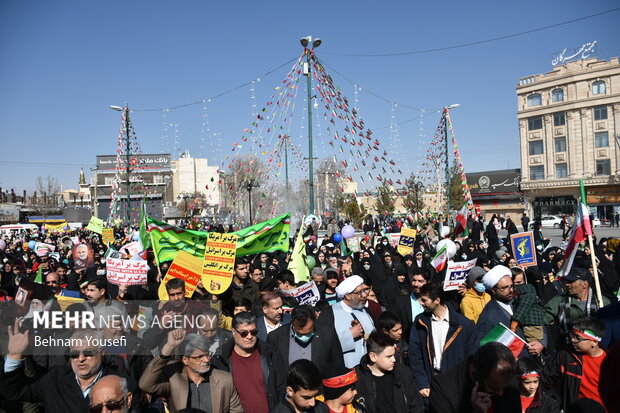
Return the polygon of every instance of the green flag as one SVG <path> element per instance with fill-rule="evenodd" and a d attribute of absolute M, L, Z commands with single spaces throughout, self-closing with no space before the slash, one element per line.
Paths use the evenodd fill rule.
<path fill-rule="evenodd" d="M 146 217 L 147 219 L 145 200 L 143 199 L 141 207 L 140 223 L 139 228 L 139 234 L 141 242 L 145 250 L 151 247 L 151 239 L 148 232 L 147 228 L 147 224 Z"/>
<path fill-rule="evenodd" d="M 34 282 L 41 284 L 43 283 L 43 271 L 41 267 L 39 267 L 37 271 L 36 276 L 34 280 Z"/>
<path fill-rule="evenodd" d="M 345 242 L 344 239 L 340 242 L 340 244 L 341 256 L 344 257 L 351 255 L 353 255 L 353 253 L 349 251 Z"/>
<path fill-rule="evenodd" d="M 303 227 L 300 229 L 296 238 L 295 245 L 291 256 L 291 260 L 289 263 L 288 268 L 295 276 L 296 283 L 297 282 L 301 281 L 306 282 L 309 280 L 310 272 L 306 260 L 306 245 L 303 238 Z"/>
<path fill-rule="evenodd" d="M 196 257 L 203 258 L 208 236 L 208 232 L 188 230 L 158 221 L 147 216 L 146 220 L 148 231 L 150 235 L 154 252 L 159 262 L 174 260 L 177 251 L 182 250 Z M 237 256 L 244 256 L 264 252 L 277 251 L 289 251 L 290 216 L 288 213 L 274 219 L 257 224 L 233 233 L 239 236 L 237 247 Z"/>

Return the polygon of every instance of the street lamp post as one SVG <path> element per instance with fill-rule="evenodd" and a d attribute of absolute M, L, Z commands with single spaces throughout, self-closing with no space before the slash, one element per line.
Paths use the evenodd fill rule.
<path fill-rule="evenodd" d="M 249 219 L 250 227 L 252 224 L 252 200 L 251 193 L 253 188 L 258 187 L 258 184 L 254 178 L 250 178 L 246 183 L 246 187 L 248 192 L 249 208 Z"/>
<path fill-rule="evenodd" d="M 129 227 L 131 224 L 131 202 L 130 198 L 131 194 L 130 181 L 130 156 L 131 148 L 130 143 L 129 120 L 129 113 L 128 104 L 126 103 L 124 108 L 117 106 L 111 105 L 110 108 L 114 110 L 120 111 L 124 111 L 125 121 L 126 145 L 126 173 L 127 205 L 126 213 L 127 217 L 127 223 Z"/>
<path fill-rule="evenodd" d="M 304 48 L 304 52 L 306 56 L 306 60 L 304 74 L 307 78 L 307 97 L 308 119 L 308 130 L 309 152 L 309 189 L 310 213 L 314 214 L 315 210 L 314 205 L 313 155 L 312 132 L 312 119 L 311 74 L 311 52 L 323 42 L 318 37 L 313 41 L 312 36 L 307 36 L 299 40 Z M 311 44 L 311 48 L 307 47 Z"/>
<path fill-rule="evenodd" d="M 448 133 L 448 121 L 449 117 L 448 113 L 450 109 L 455 108 L 460 106 L 460 104 L 454 104 L 444 107 L 444 127 L 445 147 L 446 161 L 445 168 L 446 190 L 446 219 L 449 215 L 450 207 L 450 178 L 449 163 L 448 140 L 449 140 Z"/>

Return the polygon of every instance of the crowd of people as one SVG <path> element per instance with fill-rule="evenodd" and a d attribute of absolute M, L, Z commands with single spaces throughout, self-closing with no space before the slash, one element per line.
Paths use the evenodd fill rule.
<path fill-rule="evenodd" d="M 267 251 L 235 259 L 232 283 L 224 293 L 213 295 L 201 282 L 188 294 L 183 278 L 165 278 L 171 262 L 158 260 L 151 248 L 123 258 L 148 261 L 147 282 L 140 285 L 115 285 L 106 277 L 106 257 L 137 239 L 137 228 L 115 228 L 115 241 L 105 246 L 100 235 L 84 229 L 57 233 L 39 231 L 5 234 L 0 239 L 0 354 L 4 357 L 0 375 L 0 413 L 132 412 L 251 413 L 285 412 L 367 413 L 435 412 L 620 412 L 615 369 L 620 367 L 620 302 L 620 239 L 596 239 L 594 249 L 581 245 L 566 276 L 556 277 L 565 262 L 566 242 L 555 246 L 542 236 L 539 222 L 534 222 L 537 266 L 518 266 L 509 241 L 499 234 L 519 232 L 516 223 L 493 216 L 487 223 L 477 216 L 468 218 L 468 236 L 455 237 L 442 217 L 417 222 L 407 219 L 378 223 L 375 219 L 364 222 L 359 250 L 352 252 L 339 233 L 344 223 L 328 222 L 324 236 L 316 223 L 303 228 L 306 255 L 314 257 L 309 280 L 316 284 L 320 296 L 309 305 L 284 292 L 307 282 L 297 278 L 289 268 L 295 236 L 288 251 Z M 443 237 L 453 238 L 457 249 L 452 261 L 476 261 L 465 282 L 453 291 L 444 291 L 445 269 L 438 270 L 433 264 L 437 242 Z M 411 254 L 401 255 L 383 231 L 398 232 L 404 227 L 419 228 Z M 499 324 L 524 344 L 516 349 L 506 341 L 487 339 Z M 89 258 L 74 253 L 76 245 L 86 245 L 93 255 Z M 593 260 L 596 264 L 603 300 L 595 292 Z M 34 250 L 32 241 L 49 246 Z"/>

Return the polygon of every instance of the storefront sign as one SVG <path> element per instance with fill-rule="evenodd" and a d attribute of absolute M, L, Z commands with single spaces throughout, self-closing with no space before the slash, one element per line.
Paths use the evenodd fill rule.
<path fill-rule="evenodd" d="M 520 191 L 520 180 L 521 178 L 519 169 L 511 169 L 509 170 L 491 171 L 467 174 L 467 181 L 472 195 L 508 193 L 516 193 Z"/>

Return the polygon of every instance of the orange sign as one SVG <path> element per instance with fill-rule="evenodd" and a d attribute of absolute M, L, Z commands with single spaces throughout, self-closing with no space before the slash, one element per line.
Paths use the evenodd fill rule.
<path fill-rule="evenodd" d="M 179 278 L 185 280 L 185 296 L 190 297 L 192 296 L 201 278 L 201 272 L 204 261 L 184 251 L 180 250 L 177 253 L 173 262 L 172 263 L 159 287 L 158 293 L 160 300 L 168 300 L 168 295 L 165 286 L 168 281 L 173 278 Z"/>

